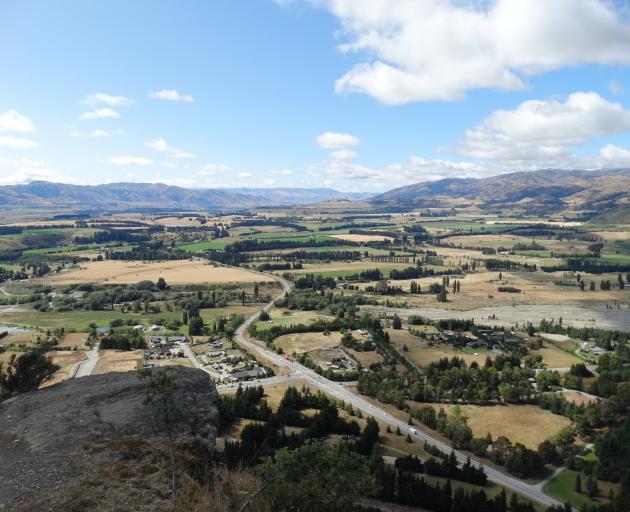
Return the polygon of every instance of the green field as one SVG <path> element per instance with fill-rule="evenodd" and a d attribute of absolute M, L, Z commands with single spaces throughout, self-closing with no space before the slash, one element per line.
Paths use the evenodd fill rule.
<path fill-rule="evenodd" d="M 89 245 L 69 246 L 52 247 L 48 248 L 32 249 L 24 251 L 24 254 L 53 254 L 73 252 L 87 250 L 97 249 L 102 246 L 100 246 L 97 244 L 93 244 Z"/>
<path fill-rule="evenodd" d="M 608 262 L 615 263 L 630 264 L 630 254 L 603 253 L 602 253 L 600 259 Z"/>
<path fill-rule="evenodd" d="M 525 224 L 485 224 L 477 222 L 467 221 L 424 221 L 419 223 L 419 224 L 428 229 L 439 230 L 462 231 L 471 231 L 477 233 L 500 233 L 525 226 Z"/>
<path fill-rule="evenodd" d="M 111 320 L 133 318 L 138 324 L 151 325 L 158 319 L 172 320 L 181 318 L 181 312 L 162 311 L 161 313 L 123 313 L 119 311 L 81 311 L 59 312 L 54 311 L 42 313 L 33 310 L 29 310 L 21 313 L 2 315 L 2 322 L 23 326 L 36 327 L 44 329 L 50 329 L 63 326 L 66 330 L 87 331 L 90 323 L 94 322 L 99 327 L 108 326 Z"/>
<path fill-rule="evenodd" d="M 595 501 L 590 499 L 584 490 L 585 485 L 587 478 L 586 474 L 581 473 L 581 477 L 583 492 L 578 494 L 575 490 L 575 482 L 578 472 L 569 469 L 565 469 L 544 486 L 544 492 L 562 502 L 570 502 L 573 506 L 582 507 L 586 505 L 594 505 L 601 504 L 608 501 L 600 497 Z M 598 483 L 600 490 L 600 496 L 605 495 L 605 492 L 603 492 L 601 483 Z"/>
<path fill-rule="evenodd" d="M 214 240 L 216 241 L 200 242 L 178 245 L 178 248 L 185 251 L 194 252 L 208 250 L 221 250 L 234 241 L 235 240 Z"/>
<path fill-rule="evenodd" d="M 552 257 L 553 256 L 553 252 L 549 250 L 518 250 L 520 251 L 515 251 L 517 255 L 533 257 L 548 258 Z"/>

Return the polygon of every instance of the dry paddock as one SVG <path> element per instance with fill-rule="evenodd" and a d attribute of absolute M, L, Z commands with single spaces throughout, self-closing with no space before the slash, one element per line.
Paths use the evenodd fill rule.
<path fill-rule="evenodd" d="M 209 283 L 247 283 L 266 280 L 261 276 L 244 270 L 211 265 L 201 260 L 179 260 L 159 262 L 125 261 L 115 260 L 85 262 L 78 268 L 57 274 L 46 279 L 50 284 L 57 285 L 77 284 L 92 282 L 106 282 L 112 284 L 132 284 L 144 280 L 157 281 L 161 276 L 170 284 Z"/>

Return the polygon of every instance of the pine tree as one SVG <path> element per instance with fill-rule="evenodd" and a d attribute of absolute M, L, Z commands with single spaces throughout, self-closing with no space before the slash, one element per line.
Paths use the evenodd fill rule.
<path fill-rule="evenodd" d="M 582 492 L 582 488 L 581 477 L 579 473 L 576 476 L 575 481 L 575 485 L 574 489 L 576 493 L 580 493 Z"/>

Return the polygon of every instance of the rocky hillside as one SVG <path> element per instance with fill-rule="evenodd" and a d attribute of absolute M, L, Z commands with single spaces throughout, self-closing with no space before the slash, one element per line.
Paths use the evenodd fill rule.
<path fill-rule="evenodd" d="M 99 470 L 100 466 L 133 457 L 136 451 L 151 439 L 159 439 L 161 434 L 155 430 L 152 410 L 144 404 L 145 384 L 137 378 L 137 372 L 111 373 L 71 380 L 37 391 L 20 395 L 0 403 L 0 452 L 2 456 L 0 467 L 0 510 L 30 510 L 46 510 L 48 497 L 59 493 L 79 480 Z M 194 439 L 205 444 L 215 442 L 218 424 L 217 391 L 207 374 L 199 370 L 176 368 L 179 389 L 177 400 L 183 415 L 181 438 Z"/>
<path fill-rule="evenodd" d="M 476 206 L 483 210 L 510 209 L 542 213 L 568 211 L 604 212 L 630 204 L 630 168 L 593 171 L 546 170 L 510 173 L 483 179 L 447 179 L 430 182 L 423 182 L 395 189 L 372 198 L 372 202 L 381 206 L 417 208 L 428 207 Z"/>

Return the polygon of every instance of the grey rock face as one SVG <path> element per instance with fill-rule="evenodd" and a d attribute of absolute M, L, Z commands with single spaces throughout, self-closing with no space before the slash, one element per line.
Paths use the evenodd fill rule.
<path fill-rule="evenodd" d="M 145 394 L 145 383 L 139 380 L 136 371 L 104 374 L 66 381 L 49 388 L 17 396 L 0 403 L 0 510 L 10 510 L 31 497 L 41 496 L 81 473 L 83 464 L 79 452 L 85 446 L 94 441 L 132 436 L 146 438 L 158 437 L 162 434 L 155 427 L 152 409 L 144 404 Z M 179 387 L 177 401 L 183 416 L 181 435 L 194 437 L 212 444 L 216 437 L 218 421 L 217 390 L 207 374 L 200 370 L 178 367 L 169 370 L 176 373 Z"/>

